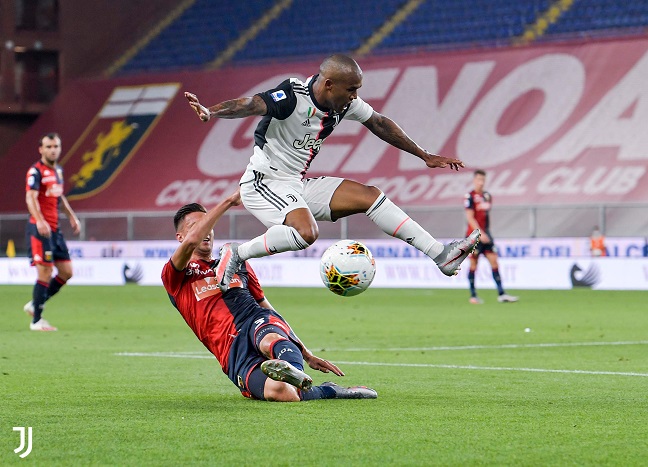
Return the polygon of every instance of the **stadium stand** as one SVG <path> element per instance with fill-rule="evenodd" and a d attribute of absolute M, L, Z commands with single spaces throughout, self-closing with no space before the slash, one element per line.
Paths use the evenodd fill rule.
<path fill-rule="evenodd" d="M 546 34 L 571 34 L 578 33 L 590 35 L 594 32 L 606 30 L 615 35 L 622 33 L 622 30 L 629 30 L 637 28 L 645 29 L 648 24 L 648 3 L 644 1 L 634 2 L 621 2 L 613 0 L 597 0 L 584 2 L 575 1 L 572 7 L 561 16 L 560 20 L 549 27 Z"/>
<path fill-rule="evenodd" d="M 234 57 L 234 61 L 268 60 L 278 57 L 315 56 L 329 55 L 331 51 L 350 52 L 360 47 L 362 43 L 406 2 L 389 0 L 347 2 L 343 8 L 331 8 L 327 2 L 296 2 L 274 21 L 272 25 Z M 334 27 L 323 28 L 317 18 L 326 18 L 326 23 Z"/>
<path fill-rule="evenodd" d="M 417 50 L 487 47 L 561 38 L 600 35 L 605 31 L 616 36 L 643 31 L 648 25 L 648 2 L 617 2 L 613 0 L 527 0 L 459 0 L 452 2 L 437 0 L 359 0 L 334 9 L 322 2 L 284 0 L 280 2 L 265 0 L 250 2 L 235 2 L 198 0 L 147 44 L 118 71 L 120 75 L 145 72 L 220 66 L 225 63 L 231 64 L 319 57 L 332 51 L 351 53 L 359 50 L 376 54 Z M 279 13 L 268 19 L 269 12 L 280 3 L 284 5 Z M 369 50 L 360 49 L 373 37 L 375 46 Z M 381 27 L 392 22 L 391 26 L 381 36 Z M 237 41 L 237 47 L 225 53 Z"/>
<path fill-rule="evenodd" d="M 152 72 L 160 70 L 198 68 L 211 61 L 244 31 L 263 15 L 275 2 L 271 0 L 256 0 L 252 2 L 235 2 L 204 0 L 198 0 L 177 19 L 164 29 L 129 61 L 120 69 L 120 74 L 129 74 L 135 72 Z"/>
<path fill-rule="evenodd" d="M 528 2 L 522 2 L 507 0 L 493 0 L 443 2 L 438 0 L 426 1 L 399 26 L 378 46 L 377 50 L 417 47 L 428 47 L 432 45 L 437 47 L 460 46 L 485 43 L 492 44 L 501 41 L 509 42 L 510 37 L 521 35 L 526 25 L 534 21 L 537 15 L 546 9 L 552 3 L 547 0 Z"/>

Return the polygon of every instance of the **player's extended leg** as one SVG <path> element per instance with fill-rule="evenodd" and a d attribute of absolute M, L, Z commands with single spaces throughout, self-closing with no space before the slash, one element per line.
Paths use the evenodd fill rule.
<path fill-rule="evenodd" d="M 30 329 L 36 331 L 56 331 L 57 329 L 49 324 L 46 320 L 42 318 L 45 303 L 48 298 L 48 293 L 49 283 L 51 279 L 53 268 L 51 263 L 36 263 L 37 273 L 37 280 L 34 286 L 32 296 L 33 318 L 30 324 Z"/>
<path fill-rule="evenodd" d="M 455 275 L 459 269 L 461 263 L 470 253 L 478 242 L 479 236 L 479 231 L 475 231 L 467 239 L 445 245 L 435 239 L 416 222 L 390 200 L 377 188 L 349 180 L 344 180 L 334 192 L 330 202 L 332 220 L 363 212 L 384 232 L 393 237 L 401 239 L 433 259 L 443 273 L 449 276 Z"/>
<path fill-rule="evenodd" d="M 241 197 L 246 209 L 261 221 L 268 229 L 264 234 L 240 245 L 236 244 L 226 244 L 221 250 L 221 259 L 215 271 L 221 290 L 226 290 L 233 276 L 243 262 L 251 258 L 257 258 L 288 251 L 298 251 L 306 248 L 316 240 L 319 234 L 317 224 L 306 202 L 302 196 L 303 185 L 301 181 L 293 182 L 282 182 L 275 180 L 266 180 L 262 174 L 256 173 L 253 181 L 241 185 Z"/>
<path fill-rule="evenodd" d="M 471 295 L 469 301 L 472 304 L 482 304 L 483 302 L 477 295 L 475 284 L 475 274 L 478 266 L 479 254 L 481 253 L 476 250 L 470 255 L 470 268 L 468 274 L 469 283 L 470 287 L 470 293 Z"/>
<path fill-rule="evenodd" d="M 499 274 L 498 256 L 495 251 L 489 251 L 484 253 L 490 264 L 492 271 L 492 275 L 497 287 L 498 293 L 498 302 L 514 302 L 518 301 L 518 297 L 506 294 L 503 288 L 500 273 Z"/>
<path fill-rule="evenodd" d="M 267 332 L 259 340 L 257 346 L 260 352 L 268 359 L 261 364 L 261 371 L 269 377 L 264 386 L 264 398 L 269 401 L 288 402 L 304 401 L 322 399 L 372 399 L 377 397 L 376 391 L 362 386 L 346 388 L 333 383 L 327 382 L 317 386 L 312 386 L 312 380 L 304 371 L 302 354 L 297 345 L 287 337 L 284 331 L 273 325 L 266 326 Z"/>
<path fill-rule="evenodd" d="M 288 251 L 298 251 L 306 248 L 316 240 L 318 235 L 317 225 L 310 211 L 306 208 L 299 208 L 287 214 L 283 225 L 273 225 L 263 234 L 243 244 L 231 243 L 225 244 L 221 249 L 221 258 L 214 273 L 219 280 L 218 284 L 222 291 L 227 290 L 234 275 L 244 261 L 251 258 L 258 258 Z"/>
<path fill-rule="evenodd" d="M 60 290 L 67 282 L 73 275 L 73 270 L 71 261 L 67 260 L 63 261 L 55 261 L 55 265 L 57 269 L 57 275 L 52 278 L 49 282 L 48 291 L 48 300 L 53 296 L 60 291 Z"/>

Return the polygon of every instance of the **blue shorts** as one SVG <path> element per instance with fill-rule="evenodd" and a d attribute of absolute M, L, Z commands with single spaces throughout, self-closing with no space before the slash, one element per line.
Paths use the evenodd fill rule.
<path fill-rule="evenodd" d="M 268 359 L 258 349 L 257 343 L 269 332 L 277 332 L 286 336 L 301 349 L 301 344 L 286 321 L 275 311 L 258 306 L 256 311 L 244 322 L 238 330 L 238 334 L 234 339 L 229 354 L 228 377 L 239 389 L 243 396 L 255 399 L 264 400 L 263 393 L 264 385 L 267 378 L 261 371 L 259 367 L 261 363 Z"/>
<path fill-rule="evenodd" d="M 31 265 L 42 264 L 48 266 L 54 262 L 63 261 L 70 261 L 70 254 L 63 236 L 59 229 L 52 231 L 50 238 L 43 237 L 38 232 L 36 224 L 28 223 L 26 229 L 26 241 L 28 248 L 28 255 L 31 261 Z"/>

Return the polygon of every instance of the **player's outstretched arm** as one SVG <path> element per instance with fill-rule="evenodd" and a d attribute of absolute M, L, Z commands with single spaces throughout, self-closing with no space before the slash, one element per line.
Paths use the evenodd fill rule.
<path fill-rule="evenodd" d="M 223 200 L 216 206 L 207 212 L 202 219 L 191 227 L 174 253 L 171 258 L 172 262 L 176 269 L 180 270 L 186 267 L 195 249 L 212 230 L 215 225 L 225 212 L 232 207 L 240 204 L 241 202 L 239 189 L 236 192 Z"/>
<path fill-rule="evenodd" d="M 257 95 L 250 97 L 246 97 L 235 99 L 225 101 L 210 107 L 200 104 L 198 97 L 194 94 L 186 91 L 184 94 L 188 101 L 190 106 L 196 113 L 203 122 L 207 122 L 213 117 L 230 119 L 265 115 L 267 112 L 267 106 L 261 97 Z"/>
<path fill-rule="evenodd" d="M 464 163 L 460 159 L 446 157 L 432 154 L 422 148 L 407 135 L 399 125 L 389 118 L 375 111 L 374 111 L 371 117 L 363 123 L 371 132 L 384 141 L 397 148 L 410 153 L 422 159 L 429 168 L 442 168 L 449 167 L 454 170 L 464 167 Z"/>

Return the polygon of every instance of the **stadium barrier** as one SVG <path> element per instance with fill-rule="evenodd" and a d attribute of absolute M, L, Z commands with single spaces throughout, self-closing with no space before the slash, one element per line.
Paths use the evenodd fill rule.
<path fill-rule="evenodd" d="M 593 258 L 574 257 L 550 258 L 509 258 L 500 259 L 500 273 L 507 289 L 558 289 L 587 288 L 603 290 L 648 290 L 648 258 L 617 258 L 613 257 Z M 74 261 L 74 277 L 68 282 L 72 285 L 121 285 L 132 284 L 161 286 L 161 270 L 168 258 L 81 258 Z M 381 257 L 376 259 L 377 271 L 372 287 L 389 288 L 447 288 L 458 289 L 467 288 L 467 267 L 462 268 L 458 276 L 450 278 L 443 275 L 429 258 Z M 249 260 L 263 287 L 321 287 L 318 257 L 294 257 L 280 255 L 273 257 Z M 33 284 L 36 277 L 35 270 L 25 258 L 1 258 L 0 263 L 0 284 Z M 490 269 L 486 261 L 482 261 L 476 274 L 477 286 L 482 289 L 490 289 L 494 287 Z"/>
<path fill-rule="evenodd" d="M 531 258 L 586 257 L 590 255 L 588 238 L 565 237 L 567 238 L 540 238 L 496 239 L 496 245 L 499 256 L 505 258 Z M 174 240 L 163 240 L 159 241 L 98 241 L 92 242 L 68 241 L 68 247 L 73 258 L 168 258 L 172 255 L 179 244 Z M 376 258 L 411 258 L 424 257 L 422 253 L 408 244 L 393 238 L 362 240 Z M 648 239 L 637 237 L 614 237 L 605 239 L 607 256 L 636 258 L 648 256 Z M 335 240 L 321 238 L 306 250 L 285 252 L 281 256 L 302 258 L 306 257 L 319 258 Z M 230 240 L 215 240 L 215 247 Z M 438 238 L 445 243 L 453 239 L 447 238 Z"/>

